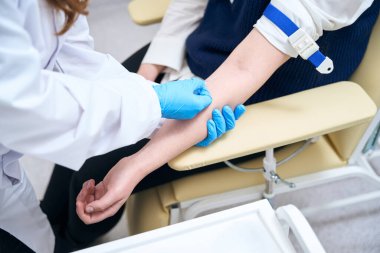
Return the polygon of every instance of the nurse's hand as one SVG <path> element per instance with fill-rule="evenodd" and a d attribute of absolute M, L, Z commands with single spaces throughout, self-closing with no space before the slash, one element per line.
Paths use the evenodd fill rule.
<path fill-rule="evenodd" d="M 207 124 L 208 136 L 203 141 L 199 142 L 196 146 L 201 147 L 205 147 L 209 145 L 218 138 L 220 138 L 225 132 L 230 130 L 235 127 L 235 121 L 239 119 L 241 115 L 243 115 L 246 110 L 244 106 L 240 104 L 236 107 L 234 111 L 232 111 L 231 107 L 227 105 L 223 107 L 222 112 L 215 108 L 212 114 L 212 119 L 208 120 Z"/>
<path fill-rule="evenodd" d="M 207 88 L 204 80 L 198 79 L 191 79 L 187 80 L 182 80 L 170 82 L 164 84 L 153 86 L 153 87 L 156 92 L 159 99 L 163 118 L 171 119 L 184 120 L 192 119 L 199 113 L 211 104 L 212 98 Z"/>

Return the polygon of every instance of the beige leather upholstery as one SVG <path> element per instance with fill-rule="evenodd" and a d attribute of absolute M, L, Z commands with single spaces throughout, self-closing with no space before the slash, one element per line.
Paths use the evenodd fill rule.
<path fill-rule="evenodd" d="M 359 84 L 367 93 L 377 105 L 377 107 L 380 107 L 380 91 L 379 87 L 380 83 L 380 19 L 379 17 L 376 24 L 373 29 L 367 49 L 366 53 L 360 65 L 353 75 L 350 80 Z"/>
<path fill-rule="evenodd" d="M 269 148 L 282 146 L 356 125 L 369 121 L 376 112 L 376 106 L 365 92 L 357 84 L 348 82 L 337 83 L 278 98 L 249 106 L 244 116 L 238 121 L 235 129 L 206 149 L 193 147 L 168 163 L 174 170 L 187 170 L 263 151 Z"/>
<path fill-rule="evenodd" d="M 159 22 L 161 21 L 169 5 L 170 0 L 134 0 L 129 3 L 128 8 L 131 17 L 134 22 L 140 25 L 147 25 Z"/>
<path fill-rule="evenodd" d="M 169 224 L 169 207 L 162 205 L 168 201 L 162 202 L 161 200 L 161 196 L 158 192 L 161 190 L 163 198 L 170 198 L 172 191 L 165 189 L 171 186 L 167 184 L 161 186 L 146 190 L 137 194 L 130 196 L 127 202 L 127 214 L 129 234 L 132 235 L 158 228 L 166 226 Z"/>
<path fill-rule="evenodd" d="M 377 22 L 372 32 L 366 53 L 360 65 L 350 80 L 359 84 L 373 100 L 379 109 L 380 105 L 380 18 L 378 18 Z M 355 147 L 362 136 L 368 125 L 364 125 L 329 134 L 329 137 L 339 154 L 344 159 L 348 159 L 351 155 Z"/>

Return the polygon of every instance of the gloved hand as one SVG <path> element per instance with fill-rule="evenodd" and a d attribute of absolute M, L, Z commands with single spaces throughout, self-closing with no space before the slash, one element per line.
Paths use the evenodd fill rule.
<path fill-rule="evenodd" d="M 162 117 L 169 119 L 185 120 L 193 118 L 204 109 L 211 104 L 212 98 L 205 84 L 204 80 L 198 79 L 190 79 L 188 80 L 182 80 L 170 82 L 164 84 L 153 86 L 153 87 L 157 94 L 159 99 L 162 113 Z"/>
<path fill-rule="evenodd" d="M 231 107 L 227 105 L 222 108 L 222 114 L 219 109 L 214 109 L 212 115 L 212 119 L 208 120 L 207 124 L 208 136 L 202 141 L 195 145 L 201 147 L 205 147 L 209 145 L 218 138 L 222 136 L 225 132 L 230 130 L 235 127 L 235 121 L 239 119 L 240 117 L 246 111 L 245 106 L 240 104 L 236 107 L 234 113 L 231 108 Z"/>

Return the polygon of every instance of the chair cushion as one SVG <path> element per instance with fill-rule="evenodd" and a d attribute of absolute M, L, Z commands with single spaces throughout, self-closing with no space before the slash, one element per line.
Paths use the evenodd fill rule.
<path fill-rule="evenodd" d="M 134 0 L 129 3 L 128 7 L 129 13 L 132 19 L 136 24 L 143 25 L 147 25 L 160 22 L 164 16 L 167 9 L 170 3 L 170 0 Z"/>
<path fill-rule="evenodd" d="M 192 147 L 169 162 L 170 167 L 177 170 L 188 170 L 234 158 L 256 153 L 275 147 L 279 147 L 298 142 L 303 140 L 359 125 L 370 121 L 376 113 L 376 105 L 359 85 L 349 82 L 339 82 L 282 97 L 248 106 L 246 112 L 238 122 L 234 130 L 226 134 L 207 148 Z"/>

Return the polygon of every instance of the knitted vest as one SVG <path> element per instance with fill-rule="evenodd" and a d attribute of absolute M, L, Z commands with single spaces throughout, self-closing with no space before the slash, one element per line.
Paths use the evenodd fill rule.
<path fill-rule="evenodd" d="M 348 79 L 361 62 L 366 49 L 372 28 L 376 21 L 379 11 L 380 1 L 375 0 L 371 7 L 364 12 L 354 24 L 336 31 L 329 32 L 325 31 L 323 35 L 317 42 L 322 52 L 334 61 L 334 71 L 330 74 L 320 74 L 311 63 L 299 57 L 291 59 L 278 69 L 266 83 L 248 100 L 246 104 L 254 103 L 286 95 L 331 83 Z M 223 62 L 237 45 L 246 37 L 262 14 L 269 2 L 268 0 L 235 0 L 232 5 L 229 0 L 209 0 L 204 16 L 199 26 L 188 38 L 186 42 L 186 57 L 191 71 L 198 76 L 206 78 L 214 72 Z"/>

